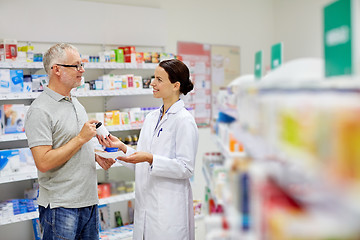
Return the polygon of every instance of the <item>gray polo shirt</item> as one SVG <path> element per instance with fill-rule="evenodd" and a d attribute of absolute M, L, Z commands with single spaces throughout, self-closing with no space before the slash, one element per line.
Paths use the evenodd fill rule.
<path fill-rule="evenodd" d="M 89 141 L 83 145 L 79 151 L 69 160 L 63 165 L 43 173 L 38 170 L 39 190 L 38 204 L 45 207 L 49 204 L 51 208 L 59 207 L 72 208 L 78 208 L 93 205 L 98 203 L 96 164 L 93 144 Z M 69 98 L 61 95 L 46 87 L 38 98 L 33 101 L 27 113 L 25 123 L 25 130 L 28 141 L 29 148 L 42 145 L 51 145 L 53 149 L 58 148 L 67 143 L 79 133 L 85 123 L 88 119 L 84 108 L 75 97 Z"/>

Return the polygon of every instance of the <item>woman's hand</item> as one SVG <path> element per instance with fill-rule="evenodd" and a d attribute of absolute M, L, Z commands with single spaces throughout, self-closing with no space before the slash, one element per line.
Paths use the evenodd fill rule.
<path fill-rule="evenodd" d="M 139 151 L 141 152 L 136 152 L 133 154 L 129 156 L 120 156 L 116 159 L 126 162 L 136 164 L 136 163 L 147 162 L 151 165 L 153 161 L 153 156 L 151 153 L 145 152 L 143 152 Z"/>
<path fill-rule="evenodd" d="M 114 159 L 110 158 L 104 158 L 96 154 L 95 155 L 95 159 L 98 163 L 104 170 L 108 170 L 116 161 Z"/>
<path fill-rule="evenodd" d="M 118 148 L 125 153 L 127 148 L 125 144 L 121 142 L 118 138 L 110 134 L 109 136 L 105 138 L 102 136 L 96 135 L 97 138 L 100 144 L 106 147 L 111 148 Z"/>

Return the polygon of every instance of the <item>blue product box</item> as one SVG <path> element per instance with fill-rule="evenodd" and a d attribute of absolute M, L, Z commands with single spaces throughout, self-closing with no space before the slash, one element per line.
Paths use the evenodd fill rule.
<path fill-rule="evenodd" d="M 19 150 L 17 149 L 12 149 L 8 150 L 0 150 L 0 175 L 5 175 L 13 173 L 13 172 L 18 170 L 19 165 L 20 161 L 19 156 Z"/>
<path fill-rule="evenodd" d="M 35 240 L 41 240 L 42 238 L 42 227 L 41 229 L 39 218 L 35 218 L 37 219 L 32 219 L 33 228 L 34 232 Z"/>
<path fill-rule="evenodd" d="M 11 77 L 10 86 L 10 91 L 13 92 L 23 92 L 24 83 L 23 82 L 23 70 L 10 70 L 10 79 Z"/>

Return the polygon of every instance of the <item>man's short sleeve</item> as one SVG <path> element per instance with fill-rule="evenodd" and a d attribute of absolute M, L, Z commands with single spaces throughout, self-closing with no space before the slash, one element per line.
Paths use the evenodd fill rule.
<path fill-rule="evenodd" d="M 44 110 L 37 108 L 32 108 L 30 107 L 29 111 L 27 113 L 25 121 L 25 132 L 28 140 L 28 144 L 29 148 L 30 148 L 42 145 L 53 145 L 52 139 L 51 120 L 50 116 Z"/>

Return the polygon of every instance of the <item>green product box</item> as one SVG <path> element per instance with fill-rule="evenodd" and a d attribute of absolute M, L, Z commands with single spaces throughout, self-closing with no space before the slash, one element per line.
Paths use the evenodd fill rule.
<path fill-rule="evenodd" d="M 114 49 L 115 53 L 115 59 L 117 63 L 124 63 L 124 50 L 122 49 Z"/>

